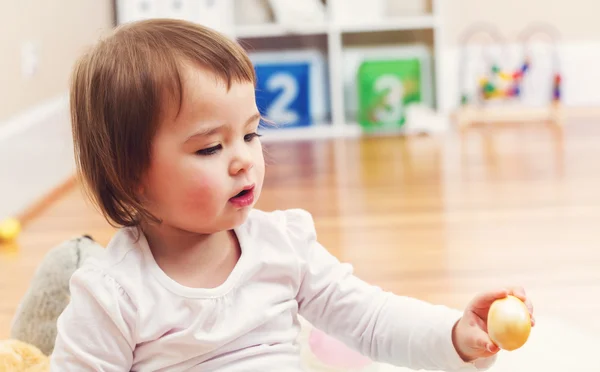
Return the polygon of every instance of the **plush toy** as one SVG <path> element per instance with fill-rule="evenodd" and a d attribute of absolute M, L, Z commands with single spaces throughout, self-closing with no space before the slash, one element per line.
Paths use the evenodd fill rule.
<path fill-rule="evenodd" d="M 50 355 L 52 353 L 56 336 L 56 323 L 57 319 L 69 302 L 69 281 L 72 274 L 88 257 L 100 255 L 104 251 L 102 246 L 97 243 L 89 236 L 82 236 L 64 242 L 48 252 L 36 271 L 29 287 L 17 309 L 11 328 L 11 338 L 33 345 L 46 355 Z"/>
<path fill-rule="evenodd" d="M 0 341 L 0 372 L 45 372 L 49 371 L 49 358 L 45 355 L 36 347 L 27 343 L 16 340 L 11 339 Z"/>

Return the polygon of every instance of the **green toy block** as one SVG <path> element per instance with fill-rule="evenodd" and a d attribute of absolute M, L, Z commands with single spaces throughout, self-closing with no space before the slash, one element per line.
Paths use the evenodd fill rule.
<path fill-rule="evenodd" d="M 365 131 L 403 127 L 406 119 L 405 110 L 408 104 L 422 102 L 422 81 L 420 60 L 416 58 L 408 58 L 404 59 L 366 60 L 359 67 L 357 75 L 358 99 L 358 121 Z"/>

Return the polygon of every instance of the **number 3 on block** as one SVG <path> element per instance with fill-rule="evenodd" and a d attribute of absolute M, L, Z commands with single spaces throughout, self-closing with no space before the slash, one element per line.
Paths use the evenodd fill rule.
<path fill-rule="evenodd" d="M 375 81 L 373 89 L 377 95 L 384 95 L 383 105 L 379 106 L 375 109 L 375 116 L 378 121 L 384 123 L 394 123 L 398 122 L 402 119 L 403 111 L 403 101 L 404 91 L 402 82 L 397 75 L 387 74 L 378 77 Z"/>

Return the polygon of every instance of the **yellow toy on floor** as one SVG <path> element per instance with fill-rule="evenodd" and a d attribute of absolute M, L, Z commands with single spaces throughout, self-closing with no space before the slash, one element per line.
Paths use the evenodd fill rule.
<path fill-rule="evenodd" d="M 21 230 L 21 225 L 20 221 L 15 218 L 8 218 L 0 222 L 0 243 L 8 243 L 15 240 L 19 234 Z"/>
<path fill-rule="evenodd" d="M 0 341 L 0 372 L 45 372 L 49 371 L 49 358 L 33 345 L 13 339 Z"/>

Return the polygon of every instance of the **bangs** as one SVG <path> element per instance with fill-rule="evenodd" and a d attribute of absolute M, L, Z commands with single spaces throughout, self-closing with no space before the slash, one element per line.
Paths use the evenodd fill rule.
<path fill-rule="evenodd" d="M 212 73 L 230 89 L 233 83 L 251 83 L 256 87 L 256 75 L 252 63 L 240 45 L 210 29 L 197 27 L 186 23 L 174 23 L 169 20 L 154 20 L 152 24 L 152 28 L 141 34 L 136 36 L 147 41 L 147 45 L 144 49 L 141 58 L 146 64 L 143 74 L 146 80 L 152 84 L 150 88 L 153 93 L 154 118 L 158 118 L 162 113 L 160 108 L 166 105 L 158 103 L 168 102 L 178 108 L 178 114 L 183 100 L 183 69 L 187 66 L 196 66 L 206 69 Z M 139 28 L 145 22 L 140 22 Z"/>

